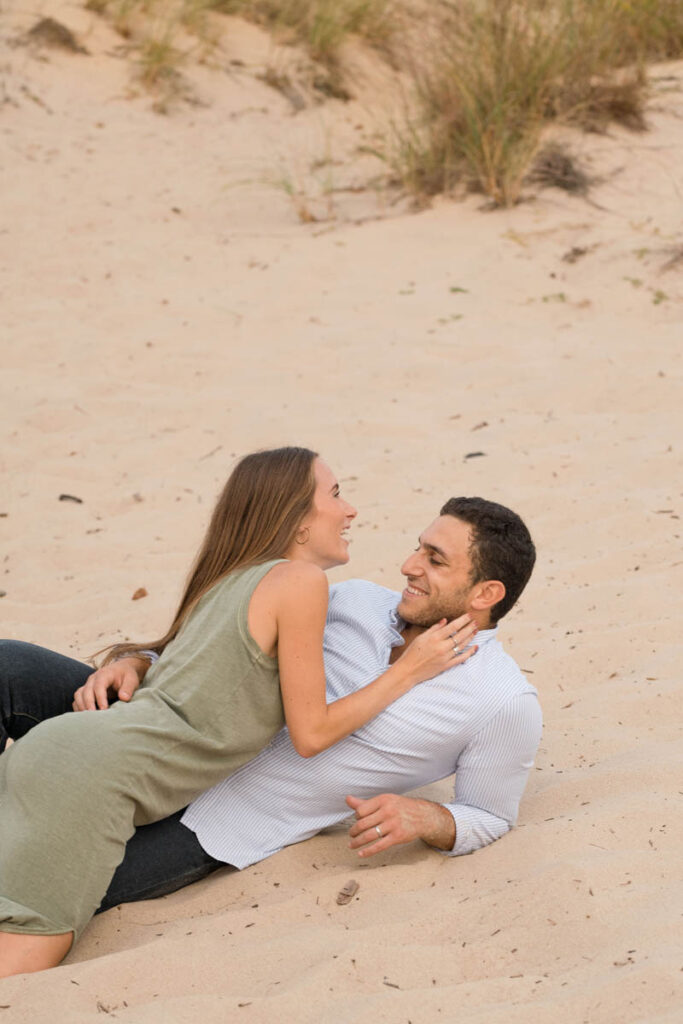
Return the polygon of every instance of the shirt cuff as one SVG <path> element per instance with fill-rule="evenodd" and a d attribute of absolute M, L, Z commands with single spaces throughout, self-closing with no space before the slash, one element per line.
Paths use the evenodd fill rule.
<path fill-rule="evenodd" d="M 470 853 L 500 838 L 508 831 L 510 827 L 506 821 L 479 808 L 464 804 L 456 804 L 450 805 L 444 804 L 445 809 L 449 811 L 454 819 L 456 831 L 456 840 L 452 850 L 440 851 L 447 856 L 457 856 Z"/>
<path fill-rule="evenodd" d="M 156 651 L 144 649 L 137 652 L 138 655 L 146 657 L 149 661 L 152 666 L 159 660 L 160 656 Z"/>
<path fill-rule="evenodd" d="M 131 657 L 136 657 L 140 656 L 149 660 L 150 666 L 155 664 L 159 659 L 160 655 L 156 651 L 144 649 L 134 651 L 128 651 L 120 654 L 113 660 L 116 661 Z"/>

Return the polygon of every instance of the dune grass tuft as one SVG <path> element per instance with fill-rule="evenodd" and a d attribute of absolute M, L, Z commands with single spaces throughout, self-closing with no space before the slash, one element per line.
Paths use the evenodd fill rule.
<path fill-rule="evenodd" d="M 140 81 L 149 88 L 169 84 L 178 78 L 178 70 L 184 59 L 184 54 L 174 45 L 172 30 L 168 27 L 158 35 L 152 34 L 145 37 L 139 45 L 137 58 L 138 74 Z"/>
<path fill-rule="evenodd" d="M 208 0 L 208 5 L 211 9 L 242 16 L 269 26 L 283 34 L 286 39 L 305 45 L 312 58 L 325 64 L 336 62 L 340 45 L 351 34 L 357 34 L 373 42 L 383 42 L 390 31 L 390 17 L 391 5 L 389 0 Z"/>
<path fill-rule="evenodd" d="M 323 94 L 349 100 L 342 58 L 343 42 L 353 33 L 382 48 L 386 58 L 414 84 L 414 99 L 406 102 L 407 113 L 392 124 L 391 139 L 383 154 L 393 167 L 394 176 L 419 201 L 438 193 L 467 189 L 482 191 L 498 206 L 517 202 L 549 123 L 558 119 L 600 132 L 616 121 L 632 130 L 645 129 L 646 63 L 683 56 L 683 0 L 170 0 L 84 0 L 90 9 L 106 15 L 138 52 L 139 78 L 151 87 L 172 78 L 184 56 L 174 41 L 177 33 L 191 33 L 209 44 L 207 15 L 219 12 L 247 17 L 272 29 L 282 41 L 301 44 L 318 64 L 311 86 Z M 288 83 L 275 75 L 271 83 L 282 89 Z M 154 22 L 164 25 L 162 32 L 148 27 Z"/>
<path fill-rule="evenodd" d="M 172 76 L 183 56 L 172 41 L 179 29 L 195 36 L 209 49 L 217 44 L 216 25 L 211 26 L 207 18 L 213 13 L 238 15 L 269 27 L 283 42 L 302 45 L 312 59 L 323 66 L 311 82 L 312 87 L 322 94 L 346 100 L 350 99 L 339 58 L 341 45 L 351 35 L 358 35 L 377 46 L 386 45 L 391 33 L 392 24 L 390 16 L 395 0 L 85 0 L 86 8 L 107 18 L 120 35 L 129 40 L 137 53 L 138 79 L 150 87 L 156 87 L 161 80 Z M 161 34 L 154 23 L 164 25 Z"/>
<path fill-rule="evenodd" d="M 483 191 L 499 206 L 516 202 L 547 125 L 554 119 L 571 120 L 595 131 L 616 120 L 633 129 L 643 129 L 646 79 L 643 69 L 645 61 L 683 54 L 683 3 L 679 0 L 526 0 L 463 0 L 449 5 L 439 41 L 413 69 L 418 112 L 394 127 L 390 159 L 401 181 L 418 199 L 461 186 Z"/>

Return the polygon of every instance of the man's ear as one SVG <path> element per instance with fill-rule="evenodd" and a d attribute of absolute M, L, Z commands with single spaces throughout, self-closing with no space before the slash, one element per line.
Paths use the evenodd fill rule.
<path fill-rule="evenodd" d="M 487 611 L 500 602 L 504 597 L 506 593 L 505 585 L 500 580 L 487 580 L 479 583 L 475 586 L 474 591 L 469 603 L 474 610 L 481 611 Z"/>

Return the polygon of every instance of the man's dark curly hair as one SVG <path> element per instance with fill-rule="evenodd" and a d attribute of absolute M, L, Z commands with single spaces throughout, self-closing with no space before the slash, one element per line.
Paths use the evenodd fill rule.
<path fill-rule="evenodd" d="M 514 606 L 530 578 L 535 563 L 536 551 L 527 527 L 517 514 L 500 504 L 477 497 L 456 497 L 448 500 L 441 509 L 440 515 L 450 515 L 470 525 L 472 529 L 472 538 L 469 553 L 472 564 L 471 584 L 486 580 L 500 580 L 506 588 L 505 597 L 490 609 L 491 623 L 495 624 Z"/>

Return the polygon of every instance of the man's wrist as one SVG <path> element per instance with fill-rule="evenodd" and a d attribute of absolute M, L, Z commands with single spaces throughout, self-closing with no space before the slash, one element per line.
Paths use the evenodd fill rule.
<path fill-rule="evenodd" d="M 448 852 L 454 848 L 457 834 L 455 821 L 452 814 L 444 805 L 425 800 L 421 801 L 424 821 L 423 827 L 420 831 L 420 838 L 426 843 L 436 849 Z"/>

